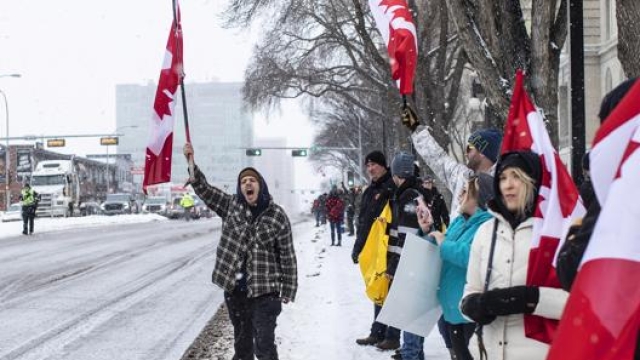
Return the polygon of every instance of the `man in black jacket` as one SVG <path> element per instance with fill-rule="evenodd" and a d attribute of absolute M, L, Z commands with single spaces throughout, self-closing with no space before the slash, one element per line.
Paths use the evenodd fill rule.
<path fill-rule="evenodd" d="M 368 173 L 371 179 L 371 182 L 362 195 L 358 218 L 358 224 L 356 234 L 356 238 L 352 253 L 352 259 L 355 265 L 358 263 L 358 259 L 361 252 L 364 247 L 372 225 L 375 220 L 381 213 L 391 194 L 395 191 L 395 185 L 392 180 L 391 175 L 387 167 L 386 159 L 383 153 L 379 151 L 374 151 L 365 156 L 365 165 Z M 374 345 L 384 340 L 387 326 L 375 320 L 381 309 L 380 306 L 374 304 L 374 321 L 371 327 L 370 335 L 364 338 L 358 339 L 355 342 L 360 345 Z"/>

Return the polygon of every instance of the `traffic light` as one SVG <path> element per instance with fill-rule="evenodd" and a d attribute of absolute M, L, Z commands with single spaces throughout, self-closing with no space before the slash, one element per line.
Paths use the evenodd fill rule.
<path fill-rule="evenodd" d="M 47 147 L 51 148 L 52 147 L 65 147 L 65 139 L 48 139 L 47 142 Z"/>
<path fill-rule="evenodd" d="M 247 149 L 246 152 L 246 156 L 261 156 L 261 149 L 254 148 L 252 149 Z"/>
<path fill-rule="evenodd" d="M 119 141 L 118 137 L 101 137 L 100 140 L 100 144 L 103 145 L 107 146 L 110 145 L 118 145 Z"/>
<path fill-rule="evenodd" d="M 295 157 L 306 157 L 307 155 L 307 150 L 305 149 L 295 149 L 297 150 L 292 150 L 292 156 Z"/>
<path fill-rule="evenodd" d="M 354 172 L 352 171 L 347 171 L 347 185 L 350 187 L 354 186 Z"/>

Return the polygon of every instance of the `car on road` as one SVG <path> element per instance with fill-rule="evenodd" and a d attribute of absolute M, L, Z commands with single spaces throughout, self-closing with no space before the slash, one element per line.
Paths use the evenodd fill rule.
<path fill-rule="evenodd" d="M 123 193 L 117 193 L 115 194 L 108 194 L 104 202 L 102 203 L 101 208 L 104 214 L 108 215 L 127 214 L 138 213 L 138 206 L 134 198 L 131 194 Z"/>
<path fill-rule="evenodd" d="M 165 215 L 167 210 L 167 201 L 165 197 L 148 197 L 144 202 L 142 206 L 142 213 L 155 213 L 161 215 Z"/>
<path fill-rule="evenodd" d="M 79 206 L 79 210 L 80 216 L 83 216 L 98 215 L 102 214 L 102 210 L 100 204 L 94 201 L 85 201 L 87 202 L 82 202 Z"/>
<path fill-rule="evenodd" d="M 15 203 L 10 205 L 6 212 L 2 214 L 2 222 L 17 221 L 23 220 L 22 219 L 21 208 L 21 204 L 19 203 Z"/>

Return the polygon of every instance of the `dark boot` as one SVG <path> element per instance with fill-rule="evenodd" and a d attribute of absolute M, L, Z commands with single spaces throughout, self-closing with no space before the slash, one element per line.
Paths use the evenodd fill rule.
<path fill-rule="evenodd" d="M 359 345 L 374 345 L 378 343 L 379 341 L 380 340 L 375 337 L 371 336 L 367 336 L 369 337 L 357 339 L 356 342 Z"/>
<path fill-rule="evenodd" d="M 399 340 L 396 340 L 386 339 L 376 344 L 376 347 L 380 350 L 384 351 L 393 350 L 400 348 L 400 344 Z"/>

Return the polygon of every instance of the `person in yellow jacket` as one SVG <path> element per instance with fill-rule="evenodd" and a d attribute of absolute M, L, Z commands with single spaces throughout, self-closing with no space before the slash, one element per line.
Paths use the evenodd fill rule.
<path fill-rule="evenodd" d="M 23 229 L 23 235 L 33 234 L 34 228 L 34 221 L 38 200 L 38 193 L 31 189 L 29 183 L 25 183 L 21 192 L 20 198 L 22 207 Z"/>
<path fill-rule="evenodd" d="M 191 219 L 191 213 L 193 208 L 195 204 L 195 200 L 194 199 L 189 193 L 185 193 L 182 198 L 180 202 L 180 206 L 184 209 L 184 217 L 187 222 Z"/>

